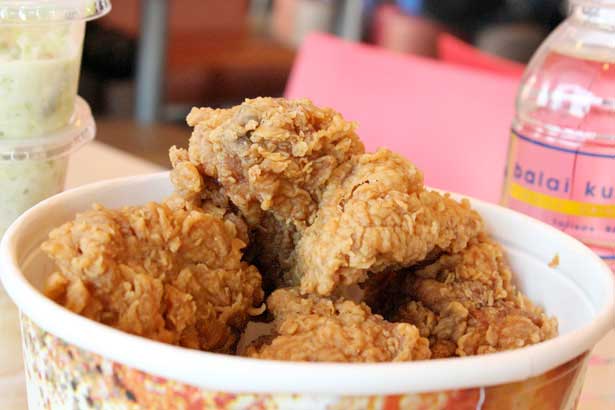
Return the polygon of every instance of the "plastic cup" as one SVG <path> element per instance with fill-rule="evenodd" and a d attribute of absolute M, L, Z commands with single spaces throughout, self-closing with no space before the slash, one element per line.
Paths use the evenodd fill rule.
<path fill-rule="evenodd" d="M 73 115 L 66 127 L 56 131 L 37 138 L 21 139 L 0 139 L 0 188 L 2 192 L 0 199 L 0 237 L 9 225 L 22 213 L 37 203 L 63 190 L 67 167 L 70 154 L 87 142 L 93 139 L 95 134 L 95 124 L 88 104 L 82 98 L 77 98 L 76 103 L 71 111 Z"/>
<path fill-rule="evenodd" d="M 26 139 L 44 136 L 51 132 L 62 128 L 70 122 L 76 99 L 86 21 L 102 16 L 110 10 L 110 0 L 3 0 L 0 4 L 0 139 Z"/>
<path fill-rule="evenodd" d="M 95 131 L 93 119 L 86 103 L 77 97 L 77 93 L 86 21 L 102 16 L 110 10 L 110 0 L 1 0 L 0 8 L 0 239 L 9 224 L 32 205 L 63 190 L 69 156 L 72 151 L 93 138 Z M 22 364 L 20 357 L 19 331 L 17 310 L 0 287 L 0 409 L 10 410 L 23 403 L 6 400 L 16 395 L 15 387 L 20 383 Z"/>
<path fill-rule="evenodd" d="M 71 111 L 72 115 L 67 126 L 57 131 L 36 138 L 22 139 L 0 139 L 0 239 L 8 226 L 25 211 L 39 202 L 63 190 L 69 158 L 71 153 L 95 137 L 95 124 L 88 105 L 83 99 L 77 97 L 76 104 Z M 0 287 L 0 408 L 5 409 L 3 399 L 12 396 L 16 384 L 23 384 L 23 377 L 19 378 L 23 367 L 21 358 L 18 310 Z"/>

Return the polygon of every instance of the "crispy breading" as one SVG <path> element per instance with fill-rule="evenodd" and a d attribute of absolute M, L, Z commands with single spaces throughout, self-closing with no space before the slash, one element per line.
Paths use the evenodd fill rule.
<path fill-rule="evenodd" d="M 336 111 L 316 107 L 309 100 L 289 100 L 257 97 L 229 110 L 195 109 L 188 115 L 188 124 L 194 127 L 188 152 L 190 163 L 197 167 L 203 175 L 216 179 L 226 194 L 251 224 L 258 225 L 263 212 L 270 212 L 283 221 L 290 221 L 299 228 L 307 226 L 317 209 L 321 190 L 335 168 L 353 155 L 365 151 L 354 131 L 355 125 L 346 121 Z M 191 184 L 191 190 L 198 188 Z"/>
<path fill-rule="evenodd" d="M 179 206 L 186 206 L 192 209 L 200 209 L 204 211 L 221 217 L 235 224 L 237 228 L 239 237 L 246 245 L 249 244 L 249 227 L 240 213 L 229 200 L 215 179 L 201 175 L 196 166 L 189 161 L 188 155 L 187 151 L 172 147 L 169 152 L 171 163 L 174 168 L 170 175 L 170 179 L 176 190 L 172 196 L 165 201 L 169 204 L 178 202 Z"/>
<path fill-rule="evenodd" d="M 111 210 L 98 206 L 77 215 L 75 219 L 53 230 L 42 248 L 54 261 L 59 270 L 47 280 L 46 294 L 72 311 L 127 332 L 160 341 L 204 350 L 229 353 L 233 350 L 239 336 L 250 316 L 258 313 L 264 296 L 261 286 L 261 277 L 257 269 L 241 261 L 244 242 L 239 238 L 236 225 L 217 216 L 192 207 L 175 197 L 172 202 Z"/>
<path fill-rule="evenodd" d="M 171 156 L 173 167 L 171 178 L 179 194 L 188 197 L 199 196 L 206 199 L 219 192 L 226 196 L 256 234 L 259 240 L 252 244 L 254 254 L 262 254 L 258 265 L 272 284 L 281 285 L 281 274 L 290 268 L 291 254 L 295 246 L 294 238 L 313 222 L 324 186 L 335 168 L 349 159 L 352 155 L 364 152 L 364 147 L 355 132 L 355 125 L 344 120 L 340 114 L 330 109 L 316 107 L 308 100 L 291 100 L 268 98 L 256 98 L 230 109 L 194 108 L 188 116 L 188 124 L 194 127 L 188 150 L 172 149 Z M 208 179 L 215 182 L 206 187 Z M 276 227 L 275 233 L 270 227 Z"/>
<path fill-rule="evenodd" d="M 325 189 L 316 220 L 305 232 L 297 244 L 296 260 L 291 270 L 290 283 L 300 283 L 302 292 L 330 295 L 338 285 L 348 285 L 364 282 L 370 274 L 408 267 L 422 261 L 435 251 L 459 251 L 484 228 L 479 215 L 471 209 L 467 201 L 458 202 L 446 195 L 424 189 L 422 174 L 410 162 L 388 150 L 381 149 L 375 153 L 355 156 L 336 170 Z"/>
<path fill-rule="evenodd" d="M 531 303 L 528 298 L 521 294 L 512 283 L 512 274 L 501 247 L 484 233 L 468 245 L 462 252 L 444 254 L 430 265 L 403 273 L 404 281 L 400 292 L 406 300 L 389 319 L 396 321 L 404 321 L 416 325 L 420 330 L 422 336 L 429 337 L 435 357 L 474 355 L 522 347 L 554 337 L 557 333 L 557 321 L 545 315 L 541 308 Z"/>
<path fill-rule="evenodd" d="M 279 360 L 334 362 L 373 362 L 423 360 L 431 357 L 427 339 L 420 337 L 417 327 L 404 323 L 389 323 L 380 316 L 372 314 L 368 306 L 343 299 L 333 300 L 313 295 L 301 296 L 298 290 L 289 288 L 275 291 L 267 300 L 268 308 L 274 317 L 275 333 L 258 341 L 247 349 L 246 356 Z"/>

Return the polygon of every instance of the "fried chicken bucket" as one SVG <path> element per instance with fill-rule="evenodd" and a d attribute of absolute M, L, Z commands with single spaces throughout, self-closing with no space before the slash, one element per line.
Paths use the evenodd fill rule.
<path fill-rule="evenodd" d="M 594 345 L 614 324 L 614 282 L 609 268 L 584 245 L 553 228 L 513 211 L 478 201 L 471 201 L 474 208 L 482 214 L 489 232 L 503 245 L 516 276 L 516 282 L 526 295 L 559 320 L 559 336 L 521 349 L 476 356 L 397 363 L 305 363 L 264 360 L 197 351 L 165 344 L 128 334 L 72 313 L 44 296 L 41 289 L 52 268 L 51 261 L 39 250 L 49 231 L 95 203 L 114 208 L 162 200 L 173 191 L 168 173 L 106 181 L 64 192 L 41 203 L 24 214 L 8 230 L 1 244 L 0 265 L 3 285 L 21 311 L 21 322 L 30 409 L 218 409 L 332 410 L 337 409 L 574 409 L 579 398 L 589 353 Z M 549 265 L 555 255 L 559 255 L 559 263 Z"/>

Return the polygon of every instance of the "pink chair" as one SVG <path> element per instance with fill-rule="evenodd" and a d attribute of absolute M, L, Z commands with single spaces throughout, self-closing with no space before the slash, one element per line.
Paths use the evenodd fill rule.
<path fill-rule="evenodd" d="M 333 107 L 341 112 L 346 118 L 359 122 L 358 131 L 370 151 L 382 145 L 407 156 L 425 172 L 427 185 L 459 192 L 493 202 L 499 201 L 504 172 L 509 129 L 514 111 L 514 103 L 518 80 L 481 71 L 445 64 L 434 60 L 394 53 L 373 47 L 345 42 L 327 35 L 314 34 L 305 41 L 297 57 L 285 94 L 291 98 L 308 97 L 317 104 Z"/>
<path fill-rule="evenodd" d="M 447 33 L 443 33 L 438 36 L 437 42 L 438 58 L 445 62 L 474 68 L 504 75 L 520 78 L 524 72 L 525 66 L 522 64 L 483 52 L 471 45 Z"/>

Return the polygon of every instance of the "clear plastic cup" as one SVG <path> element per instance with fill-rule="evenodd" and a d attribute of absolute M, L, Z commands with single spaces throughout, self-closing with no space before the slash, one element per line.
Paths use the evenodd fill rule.
<path fill-rule="evenodd" d="M 28 138 L 0 139 L 0 238 L 11 223 L 22 213 L 37 203 L 63 190 L 69 158 L 71 153 L 95 137 L 95 124 L 88 104 L 78 96 L 71 112 L 68 125 L 61 129 L 36 138 Z M 20 377 L 23 366 L 21 358 L 18 310 L 8 298 L 0 285 L 0 408 L 5 409 L 3 401 L 6 393 L 10 393 L 19 386 L 12 386 L 12 383 L 20 383 L 23 389 L 23 377 Z"/>
<path fill-rule="evenodd" d="M 0 139 L 26 139 L 44 136 L 51 132 L 62 128 L 70 121 L 76 99 L 86 21 L 102 16 L 110 10 L 110 0 L 1 0 L 0 5 Z"/>
<path fill-rule="evenodd" d="M 70 154 L 85 143 L 93 139 L 95 134 L 95 124 L 88 104 L 82 99 L 77 97 L 68 125 L 61 129 L 37 138 L 21 139 L 0 139 L 0 189 L 2 193 L 0 197 L 0 238 L 9 225 L 23 212 L 37 203 L 63 190 L 67 167 Z"/>

